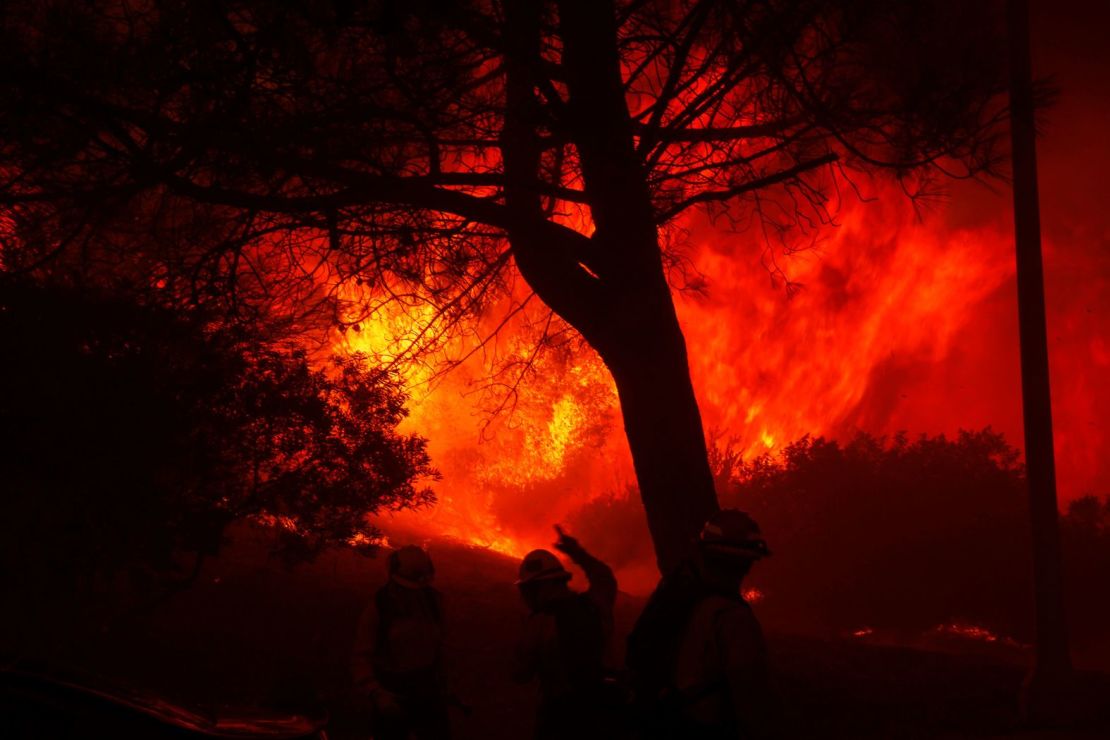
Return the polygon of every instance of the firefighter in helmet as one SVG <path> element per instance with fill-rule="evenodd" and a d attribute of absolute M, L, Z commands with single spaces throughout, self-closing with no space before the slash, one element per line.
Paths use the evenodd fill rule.
<path fill-rule="evenodd" d="M 441 595 L 432 585 L 435 573 L 431 557 L 421 548 L 410 544 L 391 553 L 387 561 L 389 580 L 379 589 L 359 620 L 351 667 L 357 691 L 370 705 L 373 737 L 385 740 L 440 740 L 449 738 L 448 696 L 443 661 L 443 608 Z"/>
<path fill-rule="evenodd" d="M 647 603 L 628 640 L 627 662 L 634 679 L 643 738 L 757 739 L 779 736 L 777 702 L 771 687 L 766 644 L 759 624 L 740 587 L 753 564 L 770 553 L 758 526 L 744 511 L 725 509 L 717 513 L 703 526 L 691 555 L 674 572 L 664 577 Z"/>
<path fill-rule="evenodd" d="M 567 586 L 572 576 L 553 553 L 542 549 L 529 552 L 522 561 L 516 585 L 529 612 L 515 653 L 514 680 L 523 683 L 539 678 L 540 704 L 537 716 L 536 738 L 612 738 L 614 720 L 606 690 L 604 658 L 613 623 L 613 611 L 618 583 L 607 565 L 590 554 L 575 539 L 556 526 L 559 538 L 555 546 L 583 570 L 590 584 L 585 592 L 577 592 Z"/>

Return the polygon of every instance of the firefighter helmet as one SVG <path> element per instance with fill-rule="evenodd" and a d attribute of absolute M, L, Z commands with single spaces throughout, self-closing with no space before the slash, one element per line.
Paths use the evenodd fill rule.
<path fill-rule="evenodd" d="M 528 553 L 521 562 L 519 572 L 519 579 L 515 582 L 518 586 L 542 581 L 557 580 L 565 581 L 570 580 L 571 575 L 564 567 L 558 558 L 548 550 L 538 549 Z"/>
<path fill-rule="evenodd" d="M 724 509 L 713 515 L 706 523 L 699 534 L 698 543 L 702 549 L 711 553 L 725 556 L 755 560 L 771 555 L 758 525 L 747 513 L 736 509 Z"/>
<path fill-rule="evenodd" d="M 435 570 L 431 558 L 424 549 L 415 545 L 407 545 L 390 554 L 388 564 L 390 577 L 401 585 L 411 588 L 419 588 L 429 585 L 434 578 Z"/>

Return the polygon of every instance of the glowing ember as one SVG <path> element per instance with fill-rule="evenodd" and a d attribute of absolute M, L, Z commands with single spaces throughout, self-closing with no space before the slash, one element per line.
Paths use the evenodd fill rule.
<path fill-rule="evenodd" d="M 930 632 L 935 635 L 956 637 L 988 643 L 996 643 L 1019 648 L 1028 647 L 1009 637 L 999 635 L 984 627 L 976 625 L 955 622 L 937 625 Z"/>

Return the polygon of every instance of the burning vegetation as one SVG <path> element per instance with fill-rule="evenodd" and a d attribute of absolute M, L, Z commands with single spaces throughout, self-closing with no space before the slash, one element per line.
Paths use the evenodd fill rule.
<path fill-rule="evenodd" d="M 7 119 L 13 145 L 4 147 L 5 199 L 17 249 L 5 252 L 5 266 L 65 275 L 72 268 L 109 281 L 126 271 L 148 274 L 166 303 L 213 304 L 234 320 L 275 320 L 302 329 L 310 318 L 374 335 L 397 315 L 373 305 L 395 302 L 424 325 L 400 330 L 416 338 L 416 355 L 447 346 L 451 327 L 476 326 L 480 349 L 497 347 L 502 329 L 519 317 L 533 330 L 528 342 L 561 347 L 572 379 L 580 340 L 598 356 L 615 389 L 636 482 L 660 567 L 670 569 L 717 503 L 706 452 L 705 426 L 692 377 L 738 395 L 714 410 L 714 390 L 706 393 L 710 426 L 751 425 L 753 445 L 775 446 L 812 422 L 776 420 L 766 383 L 698 376 L 691 364 L 749 362 L 743 351 L 721 354 L 711 339 L 688 345 L 671 290 L 698 291 L 734 242 L 757 243 L 763 271 L 793 294 L 797 278 L 784 270 L 785 254 L 820 248 L 824 232 L 858 199 L 899 189 L 921 204 L 929 199 L 938 177 L 996 174 L 1004 113 L 999 25 L 986 7 L 888 6 L 865 0 L 855 4 L 692 2 L 606 3 L 466 3 L 403 9 L 391 3 L 285 11 L 263 3 L 207 7 L 173 2 L 59 12 L 37 3 L 20 4 L 6 17 Z M 587 379 L 547 402 L 546 420 L 519 426 L 520 449 L 539 456 L 508 467 L 537 474 L 537 490 L 496 503 L 527 516 L 545 488 L 580 488 L 565 476 L 574 433 L 604 418 L 584 411 L 575 395 L 595 383 Z M 536 368 L 532 348 L 509 348 L 494 359 L 494 386 L 511 405 L 522 373 Z M 835 420 L 860 394 L 828 380 L 834 399 L 818 416 Z M 729 321 L 758 333 L 762 321 Z M 759 334 L 734 344 L 755 347 Z"/>
<path fill-rule="evenodd" d="M 310 544 L 379 542 L 377 526 L 415 538 L 447 537 L 514 556 L 547 544 L 550 523 L 567 522 L 599 544 L 629 590 L 645 591 L 720 500 L 755 512 L 777 552 L 749 597 L 785 626 L 845 632 L 971 624 L 1026 640 L 1022 483 L 1018 454 L 994 432 L 957 433 L 991 424 L 1018 438 L 1012 246 L 997 203 L 961 184 L 954 210 L 939 208 L 939 179 L 998 176 L 1002 115 L 999 33 L 984 4 L 645 2 L 545 3 L 308 3 L 286 11 L 268 3 L 121 2 L 96 8 L 17 1 L 4 17 L 0 270 L 50 287 L 92 286 L 137 307 L 206 318 L 205 331 L 241 330 L 310 387 L 315 418 L 254 405 L 251 431 L 269 423 L 283 465 L 304 460 L 306 438 L 328 459 L 320 479 L 248 496 L 251 506 L 209 508 L 266 518 Z M 1070 227 L 1047 246 L 1068 268 L 1050 289 L 1063 329 L 1052 359 L 1074 373 L 1057 391 L 1067 544 L 1091 563 L 1105 557 L 1105 503 L 1081 497 L 1106 484 L 1105 391 L 1093 379 L 1110 364 L 1104 340 L 1108 268 L 1103 257 L 1069 253 Z M 392 453 L 360 448 L 369 433 Z M 440 472 L 432 499 L 419 480 Z"/>

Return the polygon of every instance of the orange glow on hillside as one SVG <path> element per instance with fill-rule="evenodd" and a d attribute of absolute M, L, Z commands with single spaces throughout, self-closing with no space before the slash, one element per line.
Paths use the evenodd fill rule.
<path fill-rule="evenodd" d="M 992 644 L 1000 644 L 1017 648 L 1027 648 L 1028 646 L 1004 635 L 1000 635 L 984 627 L 972 624 L 954 622 L 935 626 L 932 630 L 933 635 L 954 637 Z"/>
<path fill-rule="evenodd" d="M 536 547 L 550 547 L 550 527 L 592 495 L 607 489 L 590 490 L 601 468 L 609 462 L 629 467 L 611 479 L 613 484 L 629 479 L 631 473 L 620 427 L 616 393 L 606 369 L 594 354 L 565 351 L 536 353 L 530 335 L 520 328 L 530 319 L 525 317 L 497 336 L 501 358 L 533 361 L 536 367 L 511 407 L 491 416 L 485 405 L 504 396 L 505 390 L 491 385 L 481 355 L 440 376 L 433 361 L 400 363 L 399 369 L 413 395 L 403 429 L 427 436 L 434 463 L 445 476 L 436 488 L 438 503 L 432 510 L 389 514 L 389 525 L 425 535 L 448 537 L 517 557 Z M 343 352 L 363 352 L 385 363 L 406 353 L 414 336 L 433 316 L 431 309 L 389 303 L 354 329 L 336 335 L 335 346 Z M 456 337 L 443 344 L 437 351 L 447 358 L 467 353 L 469 339 Z M 531 518 L 526 509 L 531 505 L 545 514 L 531 525 L 519 526 Z M 570 490 L 577 480 L 586 483 Z"/>

